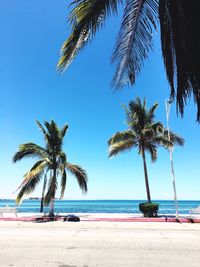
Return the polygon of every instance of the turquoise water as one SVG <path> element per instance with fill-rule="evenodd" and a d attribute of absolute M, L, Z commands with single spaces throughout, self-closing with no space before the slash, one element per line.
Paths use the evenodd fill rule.
<path fill-rule="evenodd" d="M 55 200 L 55 212 L 64 213 L 78 213 L 76 212 L 85 213 L 139 213 L 138 204 L 146 201 L 142 200 L 70 200 Z M 39 212 L 40 208 L 40 200 L 24 200 L 21 205 L 17 208 L 19 212 L 24 212 L 22 213 L 29 212 L 33 213 L 35 212 Z M 173 201 L 159 200 L 154 201 L 160 205 L 159 214 L 175 214 L 175 207 Z M 182 200 L 178 202 L 179 206 L 179 214 L 189 214 L 189 209 L 194 208 L 200 205 L 200 201 L 186 201 Z M 15 206 L 14 200 L 0 200 L 0 207 L 7 205 L 11 206 Z M 45 207 L 45 211 L 49 211 L 48 207 Z"/>

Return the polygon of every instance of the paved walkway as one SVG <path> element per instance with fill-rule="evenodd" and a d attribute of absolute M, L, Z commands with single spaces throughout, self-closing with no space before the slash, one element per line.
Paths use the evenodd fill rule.
<path fill-rule="evenodd" d="M 29 222 L 0 222 L 0 266 L 5 267 L 9 266 L 24 267 L 40 267 L 44 266 L 53 267 L 98 267 L 102 266 L 107 267 L 189 267 L 200 267 L 200 224 L 194 224 L 135 222 L 82 222 L 78 223 L 60 222 L 37 223 Z"/>

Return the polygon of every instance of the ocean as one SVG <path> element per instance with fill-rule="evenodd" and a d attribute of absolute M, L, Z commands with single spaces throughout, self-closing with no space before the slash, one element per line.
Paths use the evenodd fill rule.
<path fill-rule="evenodd" d="M 55 200 L 55 212 L 58 213 L 140 213 L 138 208 L 138 204 L 146 201 L 142 200 Z M 29 213 L 27 212 L 34 213 L 38 213 L 40 210 L 40 200 L 24 200 L 21 205 L 17 207 L 18 212 Z M 165 200 L 157 200 L 152 202 L 159 203 L 159 214 L 175 214 L 175 206 L 173 201 Z M 200 205 L 200 201 L 190 201 L 180 200 L 178 202 L 179 210 L 179 214 L 189 214 L 189 210 L 196 207 Z M 0 202 L 0 208 L 7 205 L 15 207 L 15 201 L 8 199 L 2 199 Z M 49 208 L 45 206 L 45 211 L 48 212 Z"/>

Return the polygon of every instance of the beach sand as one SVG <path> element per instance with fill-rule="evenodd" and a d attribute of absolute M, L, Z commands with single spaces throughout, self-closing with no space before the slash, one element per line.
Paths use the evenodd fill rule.
<path fill-rule="evenodd" d="M 167 266 L 196 267 L 200 267 L 200 224 L 192 224 L 145 222 L 104 222 L 82 221 L 77 223 L 60 221 L 43 223 L 29 222 L 0 221 L 0 266 L 5 267 L 9 266 L 26 267 L 54 266 L 57 267 L 91 267 L 95 266 L 116 267 L 163 267 Z"/>

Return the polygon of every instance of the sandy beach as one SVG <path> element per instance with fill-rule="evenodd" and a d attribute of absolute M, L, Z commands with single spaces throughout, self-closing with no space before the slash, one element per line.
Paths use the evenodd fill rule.
<path fill-rule="evenodd" d="M 18 222 L 0 221 L 0 266 L 5 267 L 9 266 L 26 267 L 38 266 L 75 267 L 91 267 L 95 266 L 116 267 L 130 266 L 149 267 L 181 266 L 188 267 L 200 267 L 200 224 L 195 224 L 135 222 L 102 222 L 82 221 L 77 223 L 60 221 L 43 223 L 31 222 Z"/>

